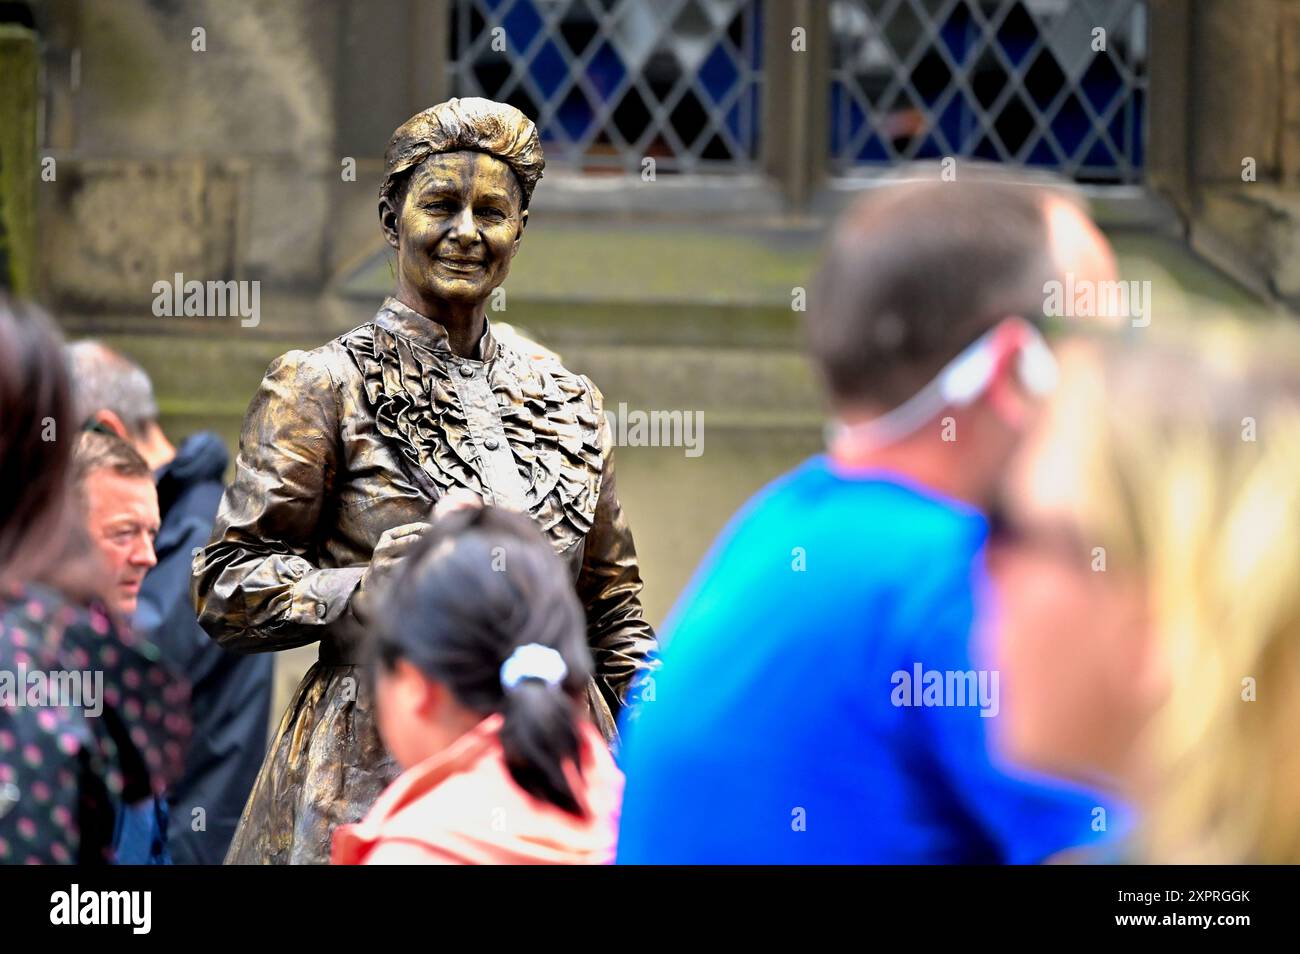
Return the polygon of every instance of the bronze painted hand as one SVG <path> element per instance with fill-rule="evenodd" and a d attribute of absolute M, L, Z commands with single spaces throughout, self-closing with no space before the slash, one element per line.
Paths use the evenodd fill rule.
<path fill-rule="evenodd" d="M 429 528 L 430 524 L 426 522 L 415 522 L 388 529 L 382 533 L 373 552 L 371 562 L 362 577 L 352 598 L 352 614 L 363 627 L 368 627 L 373 619 L 373 601 L 376 590 L 392 573 L 401 560 L 420 539 Z"/>

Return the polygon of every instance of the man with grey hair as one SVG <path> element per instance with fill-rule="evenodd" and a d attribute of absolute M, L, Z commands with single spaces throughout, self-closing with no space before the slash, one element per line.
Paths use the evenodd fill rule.
<path fill-rule="evenodd" d="M 75 407 L 79 422 L 89 429 L 112 433 L 128 441 L 155 472 L 176 457 L 176 450 L 159 426 L 159 411 L 150 378 L 140 366 L 97 341 L 84 340 L 67 345 L 67 351 L 75 385 Z"/>
<path fill-rule="evenodd" d="M 84 429 L 113 434 L 129 443 L 148 464 L 156 482 L 161 523 L 154 545 L 158 563 L 143 577 L 133 621 L 137 629 L 159 647 L 167 662 L 191 681 L 193 734 L 183 777 L 172 792 L 168 847 L 175 863 L 221 863 L 265 753 L 272 688 L 273 659 L 268 655 L 240 655 L 220 648 L 198 625 L 189 593 L 191 551 L 208 543 L 221 497 L 228 455 L 222 440 L 211 431 L 192 435 L 176 449 L 163 431 L 151 381 L 141 366 L 97 341 L 80 341 L 67 346 L 77 417 Z"/>

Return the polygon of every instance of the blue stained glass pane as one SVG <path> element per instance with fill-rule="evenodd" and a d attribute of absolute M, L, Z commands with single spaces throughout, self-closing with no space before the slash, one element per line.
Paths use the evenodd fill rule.
<path fill-rule="evenodd" d="M 938 33 L 941 41 L 954 62 L 959 66 L 966 65 L 967 58 L 972 56 L 980 47 L 979 41 L 981 34 L 974 22 L 969 8 L 963 4 L 954 8 L 949 17 L 939 28 Z"/>
<path fill-rule="evenodd" d="M 1039 37 L 1039 29 L 1033 18 L 1029 16 L 1022 4 L 1017 3 L 1003 21 L 996 34 L 996 40 L 1011 65 L 1020 66 Z"/>
<path fill-rule="evenodd" d="M 619 87 L 626 75 L 626 68 L 617 53 L 609 43 L 604 42 L 591 60 L 587 69 L 587 75 L 592 84 L 604 100 L 608 101 L 614 91 Z"/>
<path fill-rule="evenodd" d="M 1081 145 L 1084 138 L 1091 128 L 1091 122 L 1074 94 L 1069 94 L 1061 108 L 1051 122 L 1051 129 L 1062 150 L 1068 155 L 1072 155 Z"/>
<path fill-rule="evenodd" d="M 1129 104 L 1118 111 L 1111 128 L 1127 128 L 1127 140 L 1116 131 L 1111 134 L 1122 148 L 1128 148 L 1130 161 L 1136 167 L 1141 168 L 1143 164 L 1145 140 L 1144 131 L 1144 105 L 1145 95 L 1142 89 L 1132 91 Z"/>
<path fill-rule="evenodd" d="M 743 145 L 743 140 L 740 127 L 740 103 L 743 101 L 739 101 L 727 111 L 724 122 L 726 127 L 734 138 Z"/>
<path fill-rule="evenodd" d="M 1082 78 L 1080 85 L 1091 106 L 1100 115 L 1123 89 L 1123 81 L 1108 55 L 1100 54 L 1094 60 Z"/>
<path fill-rule="evenodd" d="M 898 5 L 880 0 L 835 0 L 855 17 L 844 17 L 845 29 L 889 44 L 895 32 L 906 37 L 893 45 L 911 49 L 905 66 L 879 55 L 867 62 L 861 43 L 841 43 L 832 50 L 828 132 L 834 167 L 840 169 L 864 162 L 895 162 L 903 157 L 930 158 L 950 153 L 982 159 L 1071 171 L 1090 181 L 1134 181 L 1144 161 L 1146 96 L 1145 44 L 1137 34 L 1143 19 L 1133 12 L 1147 6 L 1147 0 L 1107 0 L 1113 10 L 1114 50 L 1083 59 L 1076 40 L 1064 34 L 1077 29 L 1077 14 L 1069 0 L 901 0 Z M 854 104 L 865 96 L 879 101 L 881 88 L 900 91 L 883 97 L 878 117 Z M 911 11 L 888 22 L 889 32 L 880 25 L 884 10 Z M 928 37 L 914 27 L 928 17 L 934 29 Z M 1096 118 L 1105 115 L 1104 141 L 1097 138 Z M 1008 83 L 1024 92 L 1002 100 Z"/>
<path fill-rule="evenodd" d="M 856 99 L 850 96 L 848 100 L 848 127 L 845 131 L 846 138 L 856 136 L 859 131 L 867 121 L 867 117 L 865 112 Z"/>
<path fill-rule="evenodd" d="M 1012 38 L 1002 46 L 1003 53 L 1012 65 L 1018 67 L 1022 65 L 1033 44 L 1033 38 Z"/>
<path fill-rule="evenodd" d="M 715 103 L 719 102 L 732 90 L 739 78 L 738 69 L 723 44 L 719 43 L 701 65 L 699 75 L 702 87 Z"/>
<path fill-rule="evenodd" d="M 837 81 L 832 81 L 830 87 L 829 125 L 830 129 L 831 149 L 832 153 L 838 155 L 843 148 L 844 133 L 841 127 L 840 105 L 843 98 L 842 85 Z"/>
<path fill-rule="evenodd" d="M 1058 164 L 1058 159 L 1046 139 L 1042 136 L 1025 161 L 1027 165 L 1040 166 L 1054 166 Z"/>
<path fill-rule="evenodd" d="M 568 77 L 568 68 L 564 58 L 551 40 L 547 40 L 529 66 L 529 72 L 547 99 L 552 98 Z"/>
<path fill-rule="evenodd" d="M 873 134 L 867 140 L 857 154 L 857 160 L 865 162 L 886 162 L 892 160 L 892 154 L 881 142 L 879 138 Z"/>
<path fill-rule="evenodd" d="M 524 50 L 530 45 L 543 25 L 543 21 L 534 8 L 531 0 L 519 0 L 506 14 L 501 23 L 505 30 L 511 49 Z M 494 10 L 502 6 L 499 1 L 488 5 Z"/>
<path fill-rule="evenodd" d="M 1108 133 L 1118 149 L 1127 154 L 1131 154 L 1132 150 L 1129 141 L 1129 124 L 1132 120 L 1133 112 L 1133 99 L 1129 97 L 1118 105 L 1107 127 Z"/>
<path fill-rule="evenodd" d="M 1084 163 L 1087 166 L 1095 168 L 1113 168 L 1117 165 L 1115 155 L 1102 139 L 1098 139 L 1089 151 Z"/>
<path fill-rule="evenodd" d="M 947 141 L 959 148 L 966 138 L 970 122 L 972 118 L 969 110 L 962 95 L 955 95 L 944 109 L 938 120 L 937 126 Z"/>
<path fill-rule="evenodd" d="M 985 136 L 976 146 L 972 153 L 973 157 L 997 161 L 1001 159 L 1000 153 L 989 137 Z"/>
<path fill-rule="evenodd" d="M 931 135 L 927 136 L 921 147 L 915 155 L 917 159 L 933 159 L 943 157 L 946 153 L 944 149 L 936 136 Z"/>
<path fill-rule="evenodd" d="M 483 43 L 457 50 L 451 68 L 453 93 L 488 95 L 508 102 L 525 99 L 546 143 L 562 161 L 582 160 L 573 142 L 590 140 L 630 160 L 633 150 L 652 148 L 667 161 L 662 168 L 688 172 L 707 161 L 745 165 L 752 163 L 759 140 L 761 76 L 754 75 L 762 60 L 761 19 L 764 0 L 707 0 L 725 11 L 727 23 L 687 16 L 661 25 L 664 37 L 643 68 L 647 102 L 630 108 L 625 94 L 633 77 L 629 51 L 642 46 L 623 33 L 632 22 L 618 12 L 624 7 L 654 6 L 641 0 L 448 0 L 458 38 L 467 24 L 481 41 L 485 31 L 499 29 L 508 48 L 505 55 Z M 692 141 L 684 145 L 669 140 L 655 109 L 663 106 L 662 97 L 682 79 L 682 63 L 695 63 L 691 97 L 674 109 L 668 127 Z M 620 104 L 598 126 L 597 117 L 614 104 Z M 730 141 L 724 144 L 716 134 L 725 130 Z"/>
<path fill-rule="evenodd" d="M 578 140 L 585 134 L 593 118 L 593 112 L 586 98 L 579 89 L 574 88 L 565 98 L 557 111 L 556 117 L 568 137 L 572 140 Z"/>

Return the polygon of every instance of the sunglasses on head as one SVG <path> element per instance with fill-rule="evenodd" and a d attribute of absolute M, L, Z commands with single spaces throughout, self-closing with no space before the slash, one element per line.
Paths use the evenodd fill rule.
<path fill-rule="evenodd" d="M 852 437 L 857 445 L 885 446 L 906 437 L 949 407 L 961 408 L 973 404 L 992 384 L 1009 335 L 1017 339 L 1009 346 L 1016 351 L 1014 368 L 1017 379 L 1029 394 L 1039 398 L 1045 397 L 1055 389 L 1058 375 L 1057 362 L 1042 334 L 1030 322 L 1018 317 L 1010 317 L 1000 322 L 971 343 L 915 394 L 896 408 L 875 419 L 851 425 L 836 423 L 827 428 L 830 442 L 843 437 Z"/>

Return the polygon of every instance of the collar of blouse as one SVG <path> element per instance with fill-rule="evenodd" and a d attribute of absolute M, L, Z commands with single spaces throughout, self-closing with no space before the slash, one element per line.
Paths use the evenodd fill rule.
<path fill-rule="evenodd" d="M 374 321 L 378 325 L 391 333 L 405 337 L 432 351 L 451 353 L 448 333 L 442 324 L 415 311 L 390 295 L 385 301 Z M 485 328 L 477 347 L 478 361 L 485 363 L 492 361 L 496 355 L 497 343 L 492 333 L 490 320 L 485 317 Z"/>

